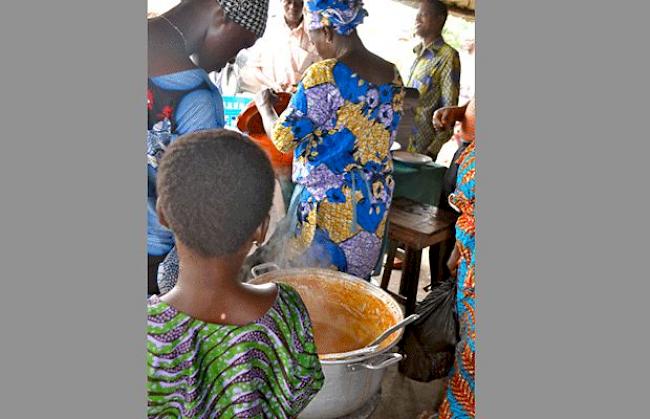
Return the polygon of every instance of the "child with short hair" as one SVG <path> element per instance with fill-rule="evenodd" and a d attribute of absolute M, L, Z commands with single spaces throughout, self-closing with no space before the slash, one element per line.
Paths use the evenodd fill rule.
<path fill-rule="evenodd" d="M 154 296 L 149 299 L 147 356 L 148 390 L 148 417 L 153 418 L 239 418 L 258 417 L 281 418 L 297 416 L 322 387 L 324 379 L 313 336 L 312 324 L 304 304 L 296 291 L 285 284 L 250 285 L 237 280 L 240 268 L 252 244 L 264 240 L 273 193 L 273 170 L 263 151 L 250 140 L 240 134 L 225 130 L 212 130 L 186 135 L 169 147 L 160 165 L 157 182 L 158 198 L 157 210 L 160 221 L 174 233 L 180 265 L 178 281 L 175 287 L 162 297 Z"/>

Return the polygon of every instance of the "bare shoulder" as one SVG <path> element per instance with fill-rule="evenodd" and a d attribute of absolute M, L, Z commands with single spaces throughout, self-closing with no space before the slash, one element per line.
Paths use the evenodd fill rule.
<path fill-rule="evenodd" d="M 380 57 L 373 54 L 376 60 L 376 64 L 382 71 L 386 73 L 390 73 L 390 76 L 392 76 L 396 68 L 394 64 Z"/>
<path fill-rule="evenodd" d="M 226 323 L 238 325 L 244 325 L 253 323 L 265 316 L 274 306 L 278 298 L 279 288 L 273 283 L 260 285 L 244 284 L 239 291 L 233 293 L 226 298 L 229 301 L 223 301 L 224 309 L 227 318 Z"/>
<path fill-rule="evenodd" d="M 347 60 L 343 60 L 354 72 L 366 80 L 377 85 L 394 82 L 397 68 L 393 64 L 374 54 L 366 50 L 365 52 L 356 54 L 349 56 Z"/>
<path fill-rule="evenodd" d="M 391 82 L 395 79 L 395 74 L 397 70 L 394 64 L 374 54 L 371 54 L 370 62 L 375 71 L 375 77 L 382 80 L 385 84 Z"/>

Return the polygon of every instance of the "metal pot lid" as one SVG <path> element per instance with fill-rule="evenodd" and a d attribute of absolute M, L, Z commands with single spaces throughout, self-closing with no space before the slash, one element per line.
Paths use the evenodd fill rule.
<path fill-rule="evenodd" d="M 429 156 L 417 153 L 408 152 L 408 151 L 399 150 L 392 153 L 393 159 L 400 162 L 411 165 L 424 165 L 433 162 L 433 159 Z"/>

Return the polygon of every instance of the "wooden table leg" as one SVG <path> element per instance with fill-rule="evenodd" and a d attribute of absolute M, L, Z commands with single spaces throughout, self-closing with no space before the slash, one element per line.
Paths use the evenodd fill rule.
<path fill-rule="evenodd" d="M 431 285 L 440 280 L 440 276 L 441 270 L 440 266 L 441 262 L 441 256 L 444 252 L 441 248 L 441 244 L 437 244 L 430 246 L 429 251 L 430 280 L 430 285 Z"/>
<path fill-rule="evenodd" d="M 398 244 L 396 241 L 390 240 L 388 248 L 386 264 L 385 265 L 381 284 L 381 288 L 385 290 L 389 288 L 388 287 L 393 268 L 394 260 L 397 252 Z"/>
<path fill-rule="evenodd" d="M 421 259 L 421 255 L 422 251 L 410 248 L 406 248 L 406 257 L 400 285 L 400 294 L 405 295 L 407 299 L 405 309 L 405 313 L 407 316 L 414 313 L 416 304 L 420 271 Z"/>

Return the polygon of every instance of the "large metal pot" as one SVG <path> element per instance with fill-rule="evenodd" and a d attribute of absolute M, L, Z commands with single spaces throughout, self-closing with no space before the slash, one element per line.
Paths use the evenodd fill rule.
<path fill-rule="evenodd" d="M 372 396 L 378 393 L 386 368 L 400 361 L 402 356 L 392 351 L 402 336 L 402 328 L 395 332 L 381 344 L 377 352 L 346 359 L 340 359 L 343 354 L 368 344 L 387 329 L 403 319 L 402 309 L 391 296 L 380 288 L 360 279 L 344 273 L 324 269 L 306 268 L 300 269 L 274 270 L 255 277 L 249 282 L 259 284 L 273 282 L 287 283 L 296 289 L 301 296 L 310 314 L 314 327 L 319 354 L 325 378 L 324 386 L 314 399 L 300 415 L 300 419 L 333 419 L 355 412 L 366 404 Z M 322 344 L 322 328 L 340 320 L 357 340 L 355 349 L 349 345 L 338 352 L 325 353 L 335 347 L 330 345 L 319 346 L 319 336 Z M 337 309 L 342 318 L 333 319 L 331 309 Z"/>

